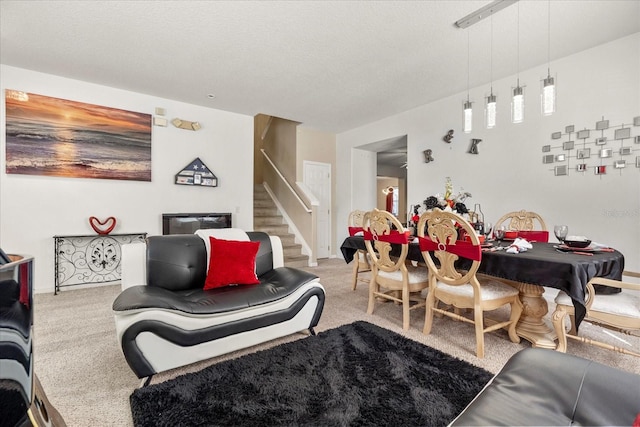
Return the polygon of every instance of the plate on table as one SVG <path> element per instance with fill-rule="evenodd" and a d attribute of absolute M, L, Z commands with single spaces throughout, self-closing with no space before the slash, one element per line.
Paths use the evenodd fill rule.
<path fill-rule="evenodd" d="M 592 241 L 582 236 L 569 236 L 564 239 L 563 244 L 565 246 L 567 246 L 573 248 L 578 248 L 583 249 L 589 247 Z"/>
<path fill-rule="evenodd" d="M 579 252 L 596 253 L 609 252 L 613 252 L 614 250 L 613 248 L 601 247 L 596 247 L 590 246 L 582 248 L 572 247 L 562 244 L 558 245 L 554 245 L 554 248 L 564 252 Z"/>

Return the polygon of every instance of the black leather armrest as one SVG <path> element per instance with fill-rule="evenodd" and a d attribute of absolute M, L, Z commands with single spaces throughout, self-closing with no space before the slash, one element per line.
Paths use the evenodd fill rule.
<path fill-rule="evenodd" d="M 549 425 L 631 426 L 640 411 L 640 376 L 581 358 L 552 350 L 529 348 L 514 355 L 494 378 L 474 400 L 450 425 L 459 426 L 489 425 L 494 426 L 532 425 L 540 426 Z"/>

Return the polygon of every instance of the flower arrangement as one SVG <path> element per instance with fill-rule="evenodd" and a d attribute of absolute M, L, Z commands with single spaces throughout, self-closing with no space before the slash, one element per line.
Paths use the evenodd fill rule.
<path fill-rule="evenodd" d="M 453 185 L 450 177 L 446 177 L 444 196 L 439 193 L 428 197 L 424 200 L 422 204 L 417 204 L 413 206 L 413 214 L 410 220 L 410 225 L 415 226 L 419 220 L 420 214 L 424 205 L 424 210 L 429 210 L 437 208 L 447 211 L 454 211 L 461 215 L 469 214 L 469 210 L 464 202 L 468 198 L 473 196 L 468 192 L 461 189 L 455 196 Z"/>
<path fill-rule="evenodd" d="M 454 211 L 461 215 L 470 213 L 464 202 L 467 198 L 472 197 L 470 193 L 462 190 L 454 196 L 454 189 L 450 177 L 446 177 L 444 196 L 438 194 L 428 197 L 423 201 L 426 210 L 437 208 Z"/>

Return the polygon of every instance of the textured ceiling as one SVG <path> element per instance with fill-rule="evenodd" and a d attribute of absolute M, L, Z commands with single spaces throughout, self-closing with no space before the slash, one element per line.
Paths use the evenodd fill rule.
<path fill-rule="evenodd" d="M 464 31 L 454 27 L 453 22 L 490 2 L 484 1 L 70 1 L 0 1 L 0 62 L 9 65 L 247 115 L 262 113 L 296 121 L 313 128 L 337 133 L 467 90 L 467 31 L 470 31 L 470 87 L 490 82 L 490 33 L 493 25 L 493 80 L 516 73 L 517 15 L 520 10 L 520 70 L 547 64 L 547 1 L 522 1 L 497 13 L 492 20 L 488 18 Z M 551 60 L 640 31 L 640 0 L 606 1 L 552 0 L 551 5 Z"/>

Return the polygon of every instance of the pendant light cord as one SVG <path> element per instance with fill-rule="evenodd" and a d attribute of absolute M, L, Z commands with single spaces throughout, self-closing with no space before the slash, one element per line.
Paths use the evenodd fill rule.
<path fill-rule="evenodd" d="M 493 94 L 492 90 L 492 86 L 493 80 L 492 82 L 493 66 L 492 60 L 493 52 L 493 9 L 489 12 L 491 13 L 490 18 L 490 82 L 491 80 L 490 87 L 490 92 L 492 96 Z"/>
<path fill-rule="evenodd" d="M 517 85 L 519 88 L 519 72 L 520 58 L 519 54 L 520 46 L 520 4 L 518 1 L 517 8 Z"/>
<path fill-rule="evenodd" d="M 469 102 L 469 96 L 470 76 L 470 30 L 467 29 L 467 102 Z"/>
<path fill-rule="evenodd" d="M 550 18 L 551 20 L 550 7 L 551 1 L 549 0 L 548 1 L 548 74 L 550 77 L 550 27 Z"/>

